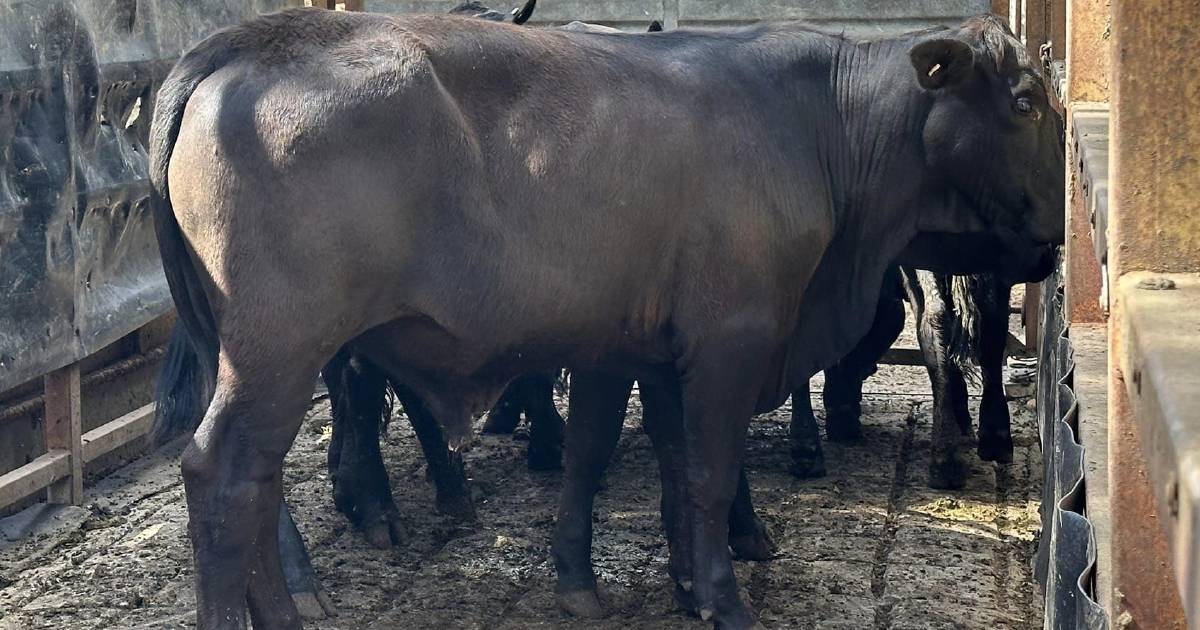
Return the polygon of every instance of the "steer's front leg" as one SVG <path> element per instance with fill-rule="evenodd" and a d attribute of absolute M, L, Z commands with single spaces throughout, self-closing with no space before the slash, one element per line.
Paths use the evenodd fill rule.
<path fill-rule="evenodd" d="M 618 440 L 632 383 L 632 379 L 596 372 L 579 371 L 574 374 L 569 405 L 570 422 L 566 426 L 566 444 L 565 473 L 552 545 L 552 550 L 558 575 L 555 592 L 559 606 L 572 615 L 591 618 L 601 617 L 604 613 L 596 592 L 596 582 L 591 561 L 593 499 Z"/>
<path fill-rule="evenodd" d="M 739 630 L 760 627 L 739 596 L 728 544 L 730 510 L 737 490 L 746 431 L 761 388 L 772 345 L 760 328 L 739 327 L 699 340 L 691 353 L 684 354 L 678 365 L 681 376 L 684 423 L 689 528 L 692 538 L 694 601 L 703 620 L 712 619 L 719 630 Z"/>

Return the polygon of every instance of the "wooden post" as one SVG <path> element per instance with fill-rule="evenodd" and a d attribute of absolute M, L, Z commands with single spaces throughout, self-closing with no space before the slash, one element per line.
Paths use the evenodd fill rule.
<path fill-rule="evenodd" d="M 44 379 L 44 433 L 47 452 L 57 450 L 69 453 L 70 475 L 47 488 L 47 502 L 52 503 L 79 505 L 83 499 L 82 484 L 83 480 L 82 467 L 83 463 L 80 400 L 80 374 L 78 364 L 73 364 L 48 374 Z"/>
<path fill-rule="evenodd" d="M 1200 273 L 1200 216 L 1194 206 L 1195 185 L 1200 179 L 1200 122 L 1195 113 L 1200 74 L 1195 61 L 1200 57 L 1200 16 L 1194 0 L 1112 0 L 1109 228 L 1108 251 L 1110 286 L 1118 286 L 1123 275 L 1138 271 Z M 1156 481 L 1146 473 L 1154 453 L 1146 420 L 1131 413 L 1129 385 L 1137 386 L 1139 374 L 1122 374 L 1122 367 L 1134 350 L 1124 336 L 1127 314 L 1121 292 L 1113 292 L 1109 324 L 1110 351 L 1109 461 L 1113 519 L 1113 555 L 1114 621 L 1124 617 L 1126 627 L 1164 629 L 1187 627 L 1166 539 L 1166 533 L 1155 497 Z"/>

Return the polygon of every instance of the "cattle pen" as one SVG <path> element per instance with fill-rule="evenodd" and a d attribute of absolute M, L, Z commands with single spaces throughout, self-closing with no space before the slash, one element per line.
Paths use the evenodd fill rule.
<path fill-rule="evenodd" d="M 1200 92 L 1200 10 L 1192 0 L 851 0 L 776 2 L 757 0 L 541 0 L 529 24 L 536 28 L 581 21 L 628 31 L 738 25 L 797 18 L 848 37 L 881 37 L 992 13 L 1001 17 L 1044 69 L 1065 124 L 1067 238 L 1049 278 L 1014 290 L 1004 373 L 1014 446 L 1012 462 L 988 463 L 971 454 L 967 487 L 949 491 L 930 488 L 933 399 L 909 308 L 905 331 L 864 387 L 861 441 L 825 444 L 827 475 L 801 480 L 788 473 L 789 404 L 751 422 L 745 461 L 755 503 L 778 551 L 772 559 L 734 563 L 743 598 L 767 628 L 1200 628 L 1200 439 L 1196 419 L 1200 386 L 1200 233 L 1191 199 L 1200 179 L 1200 124 L 1193 112 Z M 196 623 L 194 575 L 179 457 L 187 437 L 157 448 L 149 445 L 155 383 L 176 317 L 155 244 L 147 155 L 156 91 L 181 53 L 217 29 L 288 7 L 391 14 L 445 13 L 458 2 L 386 0 L 65 0 L 0 3 L 0 29 L 10 44 L 0 49 L 0 629 L 190 627 Z M 659 472 L 636 395 L 597 502 L 593 556 L 608 617 L 598 620 L 570 619 L 556 608 L 550 541 L 562 473 L 525 470 L 526 431 L 484 438 L 464 457 L 477 516 L 471 524 L 439 513 L 416 437 L 406 423 L 392 421 L 380 445 L 401 514 L 402 539 L 386 551 L 375 548 L 335 509 L 326 462 L 333 422 L 328 392 L 317 390 L 284 467 L 284 491 L 330 606 L 304 623 L 314 628 L 699 628 L 711 625 L 676 609 L 659 515 Z M 820 375 L 811 389 L 818 419 L 825 420 Z M 980 388 L 971 385 L 971 415 L 980 407 Z M 567 417 L 566 395 L 559 391 L 554 402 Z"/>

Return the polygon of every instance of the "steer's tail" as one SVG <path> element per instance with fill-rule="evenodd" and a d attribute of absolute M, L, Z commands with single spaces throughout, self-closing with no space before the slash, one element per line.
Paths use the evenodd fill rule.
<path fill-rule="evenodd" d="M 152 435 L 155 442 L 160 443 L 197 427 L 214 394 L 219 344 L 212 312 L 173 210 L 169 193 L 167 172 L 187 102 L 199 84 L 238 50 L 233 31 L 221 31 L 210 37 L 185 55 L 171 71 L 158 92 L 150 136 L 150 158 L 151 200 L 155 229 L 165 275 L 178 313 L 178 317 L 156 391 L 157 407 Z"/>
<path fill-rule="evenodd" d="M 947 277 L 949 288 L 944 293 L 953 312 L 948 333 L 948 347 L 950 357 L 967 379 L 977 384 L 979 379 L 981 322 L 980 303 L 980 295 L 985 278 L 979 275 L 963 276 L 956 276 Z"/>

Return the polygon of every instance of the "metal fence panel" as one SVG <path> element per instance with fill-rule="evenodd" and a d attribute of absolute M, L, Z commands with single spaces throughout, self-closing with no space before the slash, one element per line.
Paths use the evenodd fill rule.
<path fill-rule="evenodd" d="M 258 9 L 283 7 L 283 0 L 75 0 L 11 1 L 0 4 L 0 151 L 4 151 L 0 171 L 0 392 L 79 359 L 126 335 L 172 308 L 170 298 L 161 270 L 148 206 L 147 143 L 154 94 L 176 57 L 212 30 L 252 17 Z"/>
<path fill-rule="evenodd" d="M 1043 281 L 1041 336 L 1039 349 L 1038 417 L 1044 468 L 1044 482 L 1041 506 L 1042 530 L 1035 562 L 1035 576 L 1044 589 L 1045 603 L 1044 628 L 1085 628 L 1089 630 L 1108 630 L 1109 621 L 1104 610 L 1093 598 L 1092 573 L 1095 568 L 1096 546 L 1091 523 L 1087 519 L 1083 486 L 1084 466 L 1083 448 L 1077 438 L 1077 400 L 1072 388 L 1073 352 L 1065 322 L 1061 271 Z"/>

